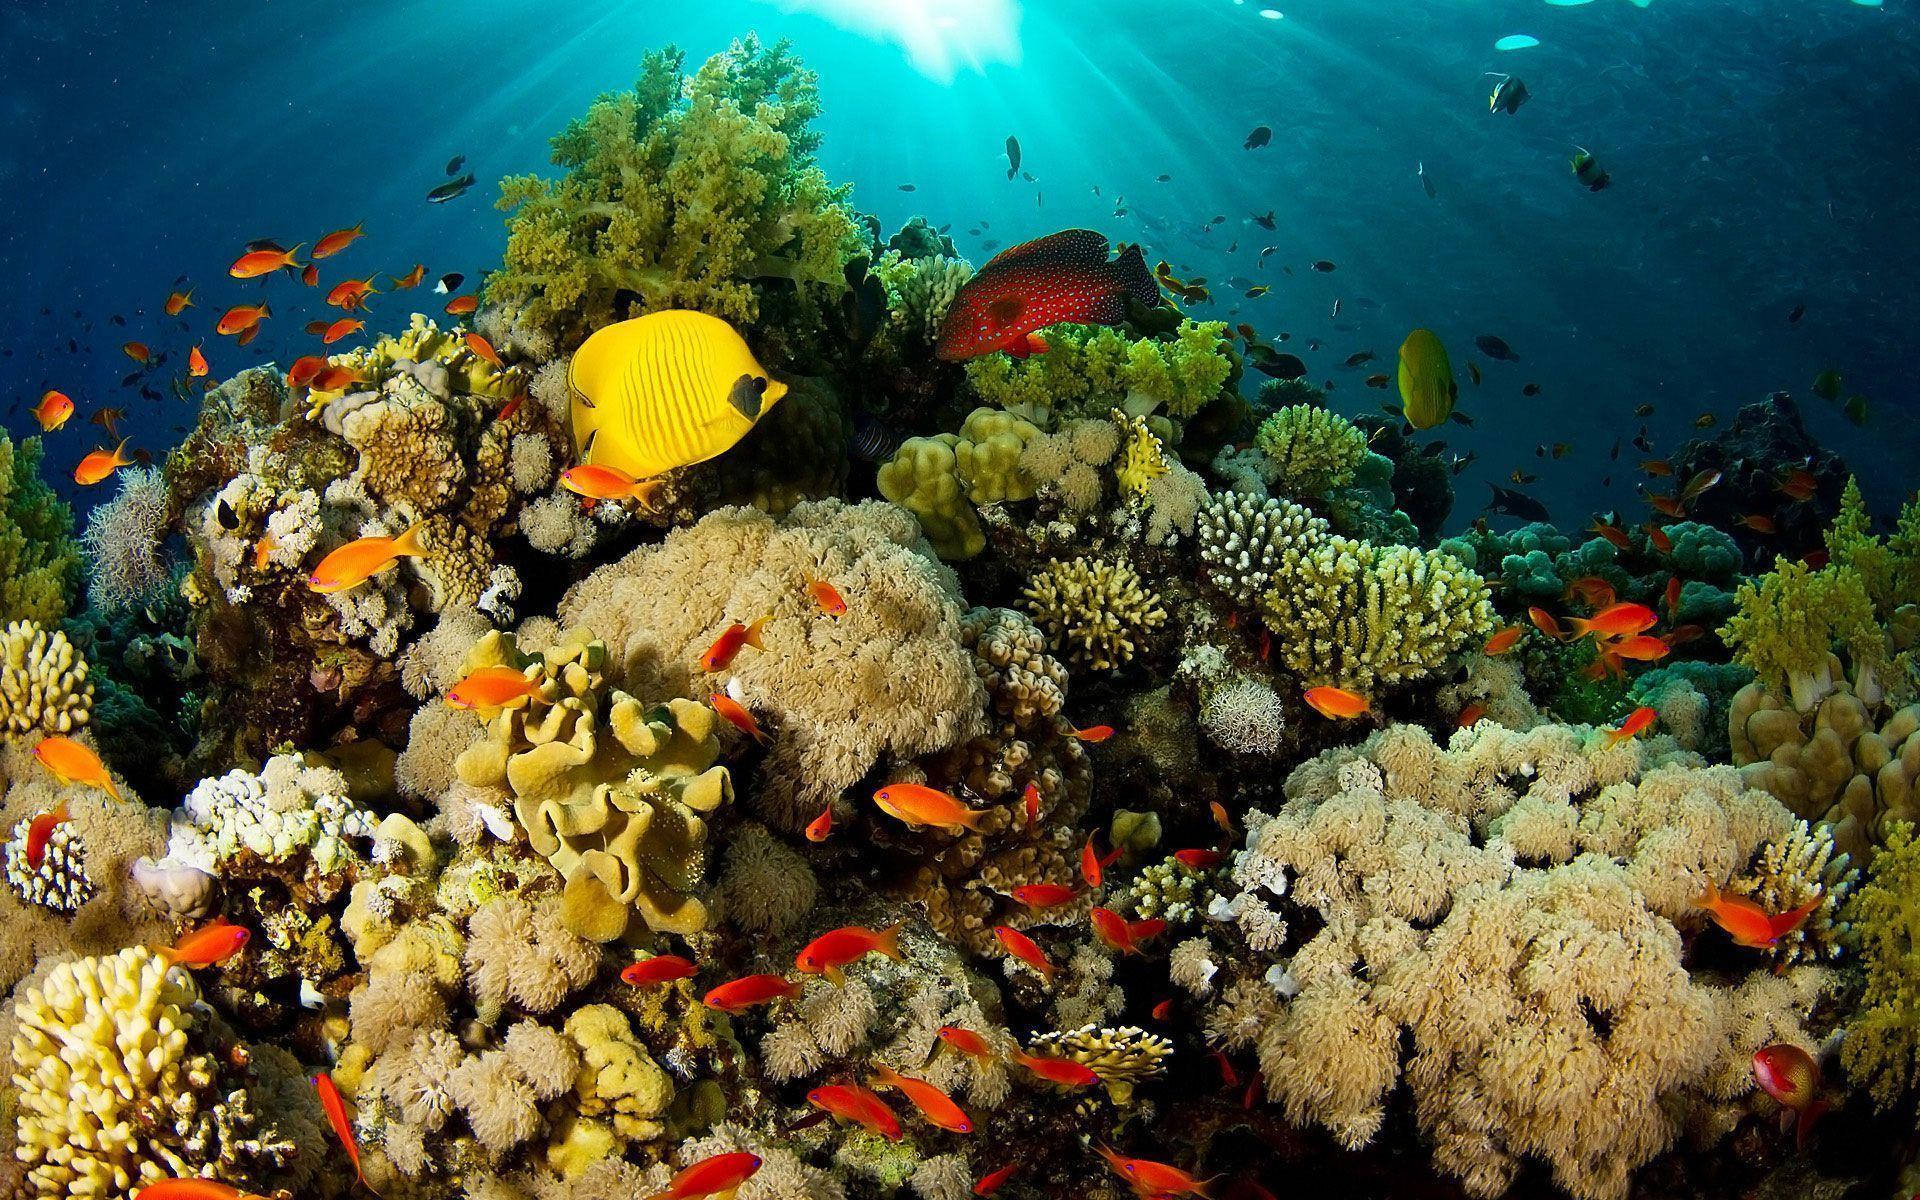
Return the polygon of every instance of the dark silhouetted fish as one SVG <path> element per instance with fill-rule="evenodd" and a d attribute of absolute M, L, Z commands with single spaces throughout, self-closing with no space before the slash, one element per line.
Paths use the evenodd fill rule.
<path fill-rule="evenodd" d="M 426 197 L 429 203 L 446 203 L 464 194 L 473 187 L 476 181 L 473 173 L 469 173 L 437 186 L 429 191 Z"/>
<path fill-rule="evenodd" d="M 1242 147 L 1247 150 L 1254 150 L 1268 145 L 1271 139 L 1272 131 L 1268 126 L 1261 125 L 1254 128 L 1247 136 Z"/>
<path fill-rule="evenodd" d="M 1515 516 L 1528 521 L 1546 521 L 1550 519 L 1550 513 L 1546 506 L 1536 499 L 1521 492 L 1489 483 L 1492 496 L 1485 509 L 1496 513 Z"/>
<path fill-rule="evenodd" d="M 449 176 L 456 176 L 461 170 L 465 163 L 466 159 L 464 155 L 456 155 L 446 164 L 444 173 Z"/>
<path fill-rule="evenodd" d="M 1256 224 L 1267 230 L 1276 230 L 1276 218 L 1274 210 L 1270 210 L 1264 214 L 1254 214 L 1250 217 Z"/>
<path fill-rule="evenodd" d="M 1475 338 L 1475 344 L 1484 355 L 1498 361 L 1519 361 L 1520 357 L 1502 338 L 1492 335 L 1480 335 Z"/>
<path fill-rule="evenodd" d="M 1005 150 L 1009 165 L 1007 171 L 1007 179 L 1011 182 L 1019 173 L 1022 156 L 1021 148 L 1016 136 L 1009 135 L 1006 140 Z"/>

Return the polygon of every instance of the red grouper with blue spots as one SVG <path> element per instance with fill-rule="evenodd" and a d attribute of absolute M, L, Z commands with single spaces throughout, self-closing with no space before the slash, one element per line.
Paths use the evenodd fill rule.
<path fill-rule="evenodd" d="M 1069 229 L 1007 249 L 988 262 L 958 292 L 943 323 L 936 348 L 938 358 L 955 363 L 1000 350 L 1020 359 L 1047 349 L 1038 331 L 1058 323 L 1117 325 L 1124 316 L 1128 297 L 1150 307 L 1159 304 L 1160 293 L 1138 246 L 1128 245 L 1111 261 L 1108 239 L 1095 230 Z"/>

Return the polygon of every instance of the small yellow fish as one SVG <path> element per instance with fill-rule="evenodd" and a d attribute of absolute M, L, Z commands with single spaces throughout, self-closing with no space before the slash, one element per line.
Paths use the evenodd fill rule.
<path fill-rule="evenodd" d="M 309 586 L 315 593 L 328 594 L 350 590 L 390 566 L 402 557 L 420 557 L 426 552 L 421 540 L 421 527 L 417 523 L 397 537 L 378 536 L 359 538 L 327 554 L 310 575 Z"/>
<path fill-rule="evenodd" d="M 1413 329 L 1400 348 L 1397 380 L 1406 419 L 1415 429 L 1433 428 L 1445 422 L 1452 413 L 1457 399 L 1457 386 L 1446 350 L 1438 337 L 1428 329 Z"/>

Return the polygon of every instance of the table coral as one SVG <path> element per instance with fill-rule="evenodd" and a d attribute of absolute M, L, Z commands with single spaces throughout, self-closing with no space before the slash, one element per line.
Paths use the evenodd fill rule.
<path fill-rule="evenodd" d="M 53 622 L 66 614 L 80 572 L 82 552 L 72 537 L 72 511 L 39 476 L 43 450 L 41 439 L 29 438 L 16 444 L 0 429 L 0 620 Z"/>
<path fill-rule="evenodd" d="M 32 733 L 69 734 L 88 724 L 94 692 L 88 680 L 89 666 L 63 633 L 46 629 L 33 622 L 21 619 L 0 629 L 0 736 L 18 737 Z"/>
<path fill-rule="evenodd" d="M 810 128 L 820 108 L 814 80 L 783 42 L 766 48 L 749 36 L 686 77 L 682 52 L 672 48 L 647 54 L 635 90 L 604 95 L 553 140 L 552 160 L 568 173 L 557 181 L 525 176 L 503 180 L 500 207 L 512 211 L 503 265 L 487 279 L 486 302 L 511 310 L 513 323 L 538 329 L 557 346 L 573 345 L 611 321 L 669 308 L 694 308 L 735 322 L 753 322 L 761 309 L 758 279 L 773 276 L 844 289 L 844 266 L 858 252 L 857 221 L 845 197 L 812 163 L 820 136 Z"/>
<path fill-rule="evenodd" d="M 1159 596 L 1124 558 L 1049 560 L 1036 570 L 1021 595 L 1027 608 L 1055 640 L 1066 647 L 1070 660 L 1094 670 L 1112 670 L 1127 663 L 1168 617 Z"/>
<path fill-rule="evenodd" d="M 1583 1200 L 1625 1197 L 1631 1170 L 1672 1144 L 1687 1110 L 1717 1109 L 1745 1094 L 1744 1060 L 1757 1046 L 1799 1027 L 1825 977 L 1815 968 L 1794 969 L 1779 988 L 1727 987 L 1687 973 L 1678 927 L 1699 922 L 1692 903 L 1708 880 L 1725 886 L 1767 842 L 1791 834 L 1790 814 L 1731 770 L 1664 762 L 1638 741 L 1610 747 L 1584 727 L 1544 726 L 1523 734 L 1483 722 L 1440 749 L 1423 730 L 1399 725 L 1301 766 L 1287 781 L 1288 804 L 1274 817 L 1249 814 L 1247 844 L 1230 871 L 1238 891 L 1215 905 L 1244 935 L 1250 954 L 1182 952 L 1186 959 L 1229 965 L 1234 981 L 1209 980 L 1222 996 L 1208 1027 L 1229 1046 L 1256 1049 L 1268 1094 L 1296 1121 L 1320 1122 L 1351 1147 L 1378 1134 L 1396 1080 L 1411 1087 L 1419 1124 L 1435 1142 L 1435 1162 L 1479 1197 L 1494 1197 L 1509 1187 L 1524 1157 L 1546 1159 L 1562 1189 Z"/>
<path fill-rule="evenodd" d="M 1490 595 L 1485 581 L 1449 554 L 1396 545 L 1380 546 L 1335 536 L 1301 556 L 1296 569 L 1279 577 L 1264 599 L 1263 614 L 1280 661 L 1305 681 L 1335 684 L 1364 693 L 1426 675 L 1493 625 Z"/>
<path fill-rule="evenodd" d="M 20 1156 L 37 1195 L 130 1200 L 141 1187 L 162 1179 L 207 1174 L 238 1182 L 266 1178 L 293 1158 L 294 1146 L 257 1118 L 255 1102 L 215 1036 L 193 980 L 150 950 L 135 947 L 107 956 L 60 963 L 16 1000 L 12 1053 Z"/>
<path fill-rule="evenodd" d="M 762 817 L 776 827 L 795 832 L 818 815 L 821 806 L 889 757 L 902 760 L 947 748 L 979 732 L 984 696 L 961 638 L 957 581 L 924 550 L 912 515 L 887 503 L 804 502 L 780 520 L 753 509 L 726 507 L 594 573 L 564 596 L 558 613 L 565 624 L 593 629 L 610 647 L 608 676 L 636 694 L 704 696 L 731 684 L 772 738 L 755 801 Z M 702 672 L 699 659 L 728 624 L 764 618 L 763 650 L 743 649 L 723 674 Z M 806 594 L 809 577 L 830 582 L 846 600 L 848 612 L 830 617 Z"/>
<path fill-rule="evenodd" d="M 488 722 L 486 735 L 460 754 L 455 769 L 462 783 L 501 794 L 533 845 L 565 877 L 564 919 L 569 929 L 598 942 L 623 937 L 633 919 L 656 931 L 695 933 L 707 925 L 707 907 L 697 896 L 705 871 L 708 816 L 732 797 L 731 775 L 720 765 L 713 710 L 680 698 L 652 707 L 604 683 L 606 647 L 581 630 L 539 659 L 521 653 L 510 635 L 489 633 L 473 648 L 466 671 L 502 665 L 522 670 L 540 686 L 526 706 L 501 711 Z"/>

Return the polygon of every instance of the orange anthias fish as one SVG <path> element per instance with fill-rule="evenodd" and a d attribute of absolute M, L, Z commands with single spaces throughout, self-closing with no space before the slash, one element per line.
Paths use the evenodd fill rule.
<path fill-rule="evenodd" d="M 802 973 L 822 975 L 837 986 L 844 983 L 843 969 L 873 952 L 898 962 L 903 960 L 898 944 L 902 924 L 897 924 L 878 931 L 856 926 L 841 927 L 819 936 L 802 949 L 796 956 L 794 968 Z"/>
<path fill-rule="evenodd" d="M 1090 924 L 1099 940 L 1113 950 L 1123 955 L 1141 953 L 1128 922 L 1118 914 L 1108 909 L 1096 906 L 1089 913 Z"/>
<path fill-rule="evenodd" d="M 303 269 L 300 276 L 303 285 L 311 288 L 317 286 L 319 282 L 319 272 L 317 264 L 310 262 Z"/>
<path fill-rule="evenodd" d="M 1563 598 L 1568 601 L 1578 600 L 1594 610 L 1608 608 L 1617 602 L 1616 590 L 1607 581 L 1596 576 L 1585 576 L 1569 582 Z"/>
<path fill-rule="evenodd" d="M 1606 651 L 1615 658 L 1646 662 L 1657 661 L 1671 653 L 1670 643 L 1658 637 L 1642 634 L 1624 638 L 1609 645 Z"/>
<path fill-rule="evenodd" d="M 55 829 L 70 819 L 67 805 L 63 801 L 53 809 L 34 816 L 29 824 L 25 840 L 24 853 L 29 866 L 37 870 L 44 860 L 45 850 Z"/>
<path fill-rule="evenodd" d="M 236 344 L 244 347 L 256 339 L 260 333 L 261 327 L 260 323 L 256 323 L 240 333 L 236 339 Z"/>
<path fill-rule="evenodd" d="M 1752 1072 L 1756 1083 L 1790 1113 L 1796 1114 L 1796 1146 L 1803 1147 L 1815 1121 L 1827 1110 L 1828 1105 L 1818 1097 L 1822 1076 L 1817 1062 L 1805 1048 L 1790 1044 L 1778 1043 L 1758 1049 L 1752 1057 Z"/>
<path fill-rule="evenodd" d="M 1457 728 L 1470 728 L 1486 716 L 1486 708 L 1484 704 L 1476 702 L 1470 704 L 1459 713 L 1456 720 Z"/>
<path fill-rule="evenodd" d="M 1200 848 L 1189 848 L 1175 852 L 1173 858 L 1183 866 L 1196 871 L 1210 869 L 1225 860 L 1225 853 L 1219 850 Z"/>
<path fill-rule="evenodd" d="M 1771 535 L 1777 532 L 1777 526 L 1773 519 L 1763 514 L 1752 513 L 1742 515 L 1735 518 L 1735 523 L 1761 535 Z"/>
<path fill-rule="evenodd" d="M 463 709 L 491 710 L 522 705 L 539 692 L 539 681 L 526 676 L 523 671 L 504 665 L 481 667 L 459 681 L 446 695 L 447 705 Z"/>
<path fill-rule="evenodd" d="M 1047 1081 L 1066 1087 L 1084 1087 L 1098 1083 L 1101 1079 L 1090 1067 L 1072 1060 L 1035 1056 L 1024 1053 L 1015 1053 L 1012 1057 L 1015 1062 Z"/>
<path fill-rule="evenodd" d="M 57 390 L 48 390 L 31 412 L 44 433 L 60 429 L 73 415 L 74 405 L 69 396 Z"/>
<path fill-rule="evenodd" d="M 953 1026 L 942 1026 L 936 1033 L 940 1039 L 960 1052 L 979 1059 L 986 1060 L 996 1056 L 984 1038 L 975 1031 Z"/>
<path fill-rule="evenodd" d="M 323 1072 L 313 1076 L 312 1080 L 318 1092 L 322 1107 L 335 1134 L 341 1143 L 355 1169 L 358 1180 L 363 1187 L 373 1190 L 367 1182 L 362 1168 L 359 1149 L 346 1110 L 346 1102 L 328 1073 Z"/>
<path fill-rule="evenodd" d="M 1620 550 L 1631 550 L 1631 542 L 1626 532 L 1618 526 L 1596 519 L 1589 527 L 1590 531 L 1603 538 Z"/>
<path fill-rule="evenodd" d="M 807 825 L 804 832 L 807 839 L 812 842 L 819 843 L 824 842 L 831 834 L 833 825 L 832 816 L 832 806 L 830 802 L 816 818 Z"/>
<path fill-rule="evenodd" d="M 1333 719 L 1351 719 L 1361 717 L 1369 711 L 1369 703 L 1366 697 L 1350 690 L 1327 685 L 1307 688 L 1303 697 L 1308 705 L 1323 716 Z"/>
<path fill-rule="evenodd" d="M 953 363 L 1000 350 L 1021 358 L 1045 345 L 1037 332 L 1060 322 L 1112 325 L 1124 318 L 1128 298 L 1148 308 L 1160 304 L 1160 291 L 1137 246 L 1129 246 L 1110 262 L 1108 239 L 1097 231 L 1074 228 L 1008 248 L 989 261 L 957 292 L 942 325 L 936 345 L 938 358 Z"/>
<path fill-rule="evenodd" d="M 1650 727 L 1657 718 L 1657 713 L 1652 707 L 1642 706 L 1634 710 L 1618 728 L 1607 731 L 1607 745 L 1613 746 L 1636 736 Z"/>
<path fill-rule="evenodd" d="M 421 525 L 417 523 L 396 537 L 374 536 L 359 538 L 336 549 L 324 557 L 309 577 L 309 588 L 316 593 L 329 594 L 351 590 L 391 566 L 403 557 L 421 557 L 426 551 L 421 539 Z"/>
<path fill-rule="evenodd" d="M 594 501 L 611 501 L 634 500 L 647 507 L 663 485 L 658 479 L 639 480 L 616 468 L 592 464 L 582 464 L 569 468 L 561 474 L 561 483 L 569 490 Z"/>
<path fill-rule="evenodd" d="M 1649 492 L 1646 497 L 1648 505 L 1664 515 L 1681 520 L 1687 514 L 1684 502 L 1668 494 Z"/>
<path fill-rule="evenodd" d="M 1658 525 L 1648 522 L 1644 527 L 1648 540 L 1655 550 L 1662 554 L 1672 554 L 1673 546 L 1670 536 Z"/>
<path fill-rule="evenodd" d="M 1663 593 L 1663 605 L 1670 621 L 1677 616 L 1677 611 L 1682 597 L 1683 587 L 1681 579 L 1676 575 L 1671 577 Z"/>
<path fill-rule="evenodd" d="M 220 1181 L 196 1177 L 163 1180 L 143 1186 L 135 1194 L 135 1200 L 268 1200 L 256 1193 L 248 1193 Z"/>
<path fill-rule="evenodd" d="M 873 1079 L 875 1085 L 900 1092 L 931 1124 L 954 1133 L 967 1134 L 973 1132 L 973 1124 L 963 1109 L 943 1090 L 923 1080 L 902 1075 L 885 1065 L 879 1065 Z"/>
<path fill-rule="evenodd" d="M 405 276 L 390 276 L 391 285 L 394 290 L 409 290 L 417 286 L 422 282 L 426 268 L 425 263 L 417 263 L 413 269 Z"/>
<path fill-rule="evenodd" d="M 763 616 L 748 624 L 733 622 L 718 635 L 701 657 L 700 669 L 707 672 L 718 672 L 726 670 L 743 647 L 749 646 L 764 652 L 763 633 L 770 616 Z"/>
<path fill-rule="evenodd" d="M 647 987 L 684 979 L 692 978 L 697 972 L 695 964 L 681 955 L 662 954 L 631 964 L 622 970 L 620 977 L 623 982 L 633 987 Z"/>
<path fill-rule="evenodd" d="M 751 1007 L 797 996 L 801 990 L 800 985 L 781 976 L 770 974 L 755 974 L 721 984 L 707 992 L 702 999 L 703 1005 L 736 1015 Z"/>
<path fill-rule="evenodd" d="M 1114 736 L 1115 730 L 1113 726 L 1103 724 L 1081 729 L 1075 728 L 1070 735 L 1086 744 L 1102 744 Z"/>
<path fill-rule="evenodd" d="M 644 1200 L 706 1200 L 711 1197 L 729 1196 L 760 1169 L 762 1159 L 751 1152 L 737 1151 L 717 1154 L 687 1167 L 674 1175 L 665 1189 L 648 1195 Z"/>
<path fill-rule="evenodd" d="M 1722 481 L 1723 473 L 1719 469 L 1707 468 L 1698 472 L 1682 486 L 1680 493 L 1682 503 L 1690 503 L 1706 491 L 1712 488 Z"/>
<path fill-rule="evenodd" d="M 170 316 L 176 316 L 187 307 L 192 307 L 192 288 L 184 292 L 176 290 L 171 293 L 164 304 L 164 312 Z"/>
<path fill-rule="evenodd" d="M 465 342 L 469 349 L 479 358 L 497 368 L 502 368 L 504 365 L 498 353 L 489 340 L 477 333 L 469 333 L 465 335 Z"/>
<path fill-rule="evenodd" d="M 57 779 L 66 784 L 82 784 L 101 788 L 118 799 L 118 792 L 105 766 L 92 750 L 64 736 L 54 735 L 43 738 L 34 748 L 34 756 Z"/>
<path fill-rule="evenodd" d="M 324 365 L 309 381 L 309 385 L 313 390 L 325 392 L 340 391 L 360 380 L 353 367 L 346 364 Z"/>
<path fill-rule="evenodd" d="M 143 343 L 136 341 L 130 341 L 123 344 L 122 349 L 124 354 L 130 359 L 136 363 L 143 366 L 149 365 L 152 360 L 152 354 L 150 348 Z"/>
<path fill-rule="evenodd" d="M 899 1141 L 902 1136 L 898 1118 L 878 1095 L 858 1084 L 824 1085 L 808 1093 L 808 1102 L 835 1117 L 858 1124 L 890 1141 Z"/>
<path fill-rule="evenodd" d="M 1571 620 L 1572 636 L 1576 638 L 1591 635 L 1606 638 L 1630 636 L 1642 633 L 1658 622 L 1658 616 L 1653 610 L 1641 604 L 1630 602 L 1621 602 L 1604 609 L 1587 619 L 1575 618 Z"/>
<path fill-rule="evenodd" d="M 1109 1147 L 1097 1145 L 1096 1150 L 1118 1176 L 1126 1180 L 1137 1195 L 1155 1200 L 1173 1200 L 1178 1197 L 1207 1195 L 1205 1182 L 1178 1168 L 1152 1160 L 1123 1157 Z"/>
<path fill-rule="evenodd" d="M 995 1170 L 984 1176 L 973 1187 L 973 1196 L 984 1198 L 993 1196 L 1021 1169 L 1024 1164 L 1017 1162 Z"/>
<path fill-rule="evenodd" d="M 230 308 L 225 312 L 216 324 L 216 332 L 224 336 L 231 336 L 243 333 L 259 325 L 262 320 L 272 317 L 271 308 L 266 303 L 256 305 L 237 305 Z"/>
<path fill-rule="evenodd" d="M 709 696 L 709 704 L 719 716 L 763 746 L 771 744 L 771 737 L 762 730 L 753 715 L 742 705 L 724 694 L 714 693 Z"/>
<path fill-rule="evenodd" d="M 330 291 L 325 300 L 326 305 L 341 308 L 348 311 L 355 311 L 364 308 L 369 296 L 380 294 L 373 284 L 373 276 L 358 280 L 350 279 L 336 284 Z"/>
<path fill-rule="evenodd" d="M 322 237 L 315 245 L 312 255 L 313 259 L 324 259 L 342 251 L 364 235 L 363 222 L 350 228 L 334 231 Z"/>
<path fill-rule="evenodd" d="M 1032 967 L 1050 983 L 1057 969 L 1036 942 L 1026 935 L 1005 925 L 997 925 L 993 930 L 995 937 L 1009 954 Z"/>
<path fill-rule="evenodd" d="M 304 265 L 295 260 L 304 242 L 288 250 L 264 249 L 248 252 L 240 257 L 230 266 L 229 273 L 233 278 L 247 280 L 261 277 L 282 269 L 299 269 Z"/>
<path fill-rule="evenodd" d="M 329 365 L 325 356 L 309 355 L 297 358 L 288 370 L 288 383 L 290 387 L 306 387 Z"/>
<path fill-rule="evenodd" d="M 475 312 L 478 306 L 477 297 L 470 295 L 453 297 L 445 306 L 444 310 L 447 314 L 459 316 L 469 315 Z"/>
<path fill-rule="evenodd" d="M 267 533 L 263 535 L 256 544 L 253 560 L 253 566 L 256 571 L 265 571 L 269 563 L 270 556 L 279 545 L 271 534 Z"/>
<path fill-rule="evenodd" d="M 1549 637 L 1558 638 L 1563 637 L 1563 631 L 1557 620 L 1545 610 L 1536 606 L 1529 606 L 1528 611 L 1529 618 L 1538 630 Z"/>
<path fill-rule="evenodd" d="M 1728 933 L 1736 944 L 1757 949 L 1771 948 L 1783 937 L 1797 929 L 1824 900 L 1824 895 L 1798 907 L 1779 914 L 1769 914 L 1755 902 L 1742 896 L 1723 895 L 1709 879 L 1706 893 L 1694 905 L 1709 912 L 1713 921 Z"/>
<path fill-rule="evenodd" d="M 919 783 L 894 783 L 881 788 L 872 795 L 875 803 L 883 811 L 913 828 L 935 827 L 954 833 L 974 829 L 991 814 L 989 809 L 974 809 L 946 793 Z"/>
<path fill-rule="evenodd" d="M 217 918 L 208 924 L 187 934 L 174 947 L 161 949 L 159 953 L 173 965 L 194 968 L 218 965 L 244 948 L 250 938 L 250 930 Z"/>
<path fill-rule="evenodd" d="M 1811 499 L 1817 492 L 1817 480 L 1811 473 L 1802 468 L 1793 468 L 1784 473 L 1776 483 L 1778 491 L 1797 504 Z"/>
<path fill-rule="evenodd" d="M 806 592 L 823 613 L 837 619 L 848 611 L 846 602 L 838 590 L 830 583 L 824 580 L 808 577 L 805 584 Z"/>
<path fill-rule="evenodd" d="M 1082 877 L 1089 888 L 1097 890 L 1102 886 L 1104 868 L 1117 860 L 1121 852 L 1119 848 L 1112 849 L 1106 856 L 1099 855 L 1094 849 L 1095 835 L 1090 834 L 1083 846 L 1080 856 L 1079 864 Z"/>
<path fill-rule="evenodd" d="M 364 322 L 356 319 L 342 318 L 331 323 L 321 335 L 322 344 L 331 345 L 364 328 Z"/>
<path fill-rule="evenodd" d="M 1489 656 L 1499 656 L 1510 652 L 1522 636 L 1523 630 L 1516 626 L 1509 626 L 1497 632 L 1486 641 L 1482 651 Z"/>
<path fill-rule="evenodd" d="M 1023 789 L 1022 804 L 1026 827 L 1030 830 L 1034 828 L 1038 821 L 1041 796 L 1036 782 L 1030 780 Z"/>
<path fill-rule="evenodd" d="M 190 350 L 188 360 L 189 374 L 193 377 L 204 377 L 209 373 L 210 367 L 200 346 L 195 344 Z"/>
<path fill-rule="evenodd" d="M 90 486 L 101 482 L 111 476 L 117 469 L 131 464 L 136 460 L 124 454 L 129 439 L 123 438 L 114 450 L 97 449 L 89 453 L 76 465 L 73 475 L 75 482 L 83 486 Z"/>
<path fill-rule="evenodd" d="M 1053 883 L 1037 883 L 1014 888 L 1009 894 L 1024 907 L 1042 910 L 1066 904 L 1076 896 L 1077 889 L 1068 885 Z"/>

